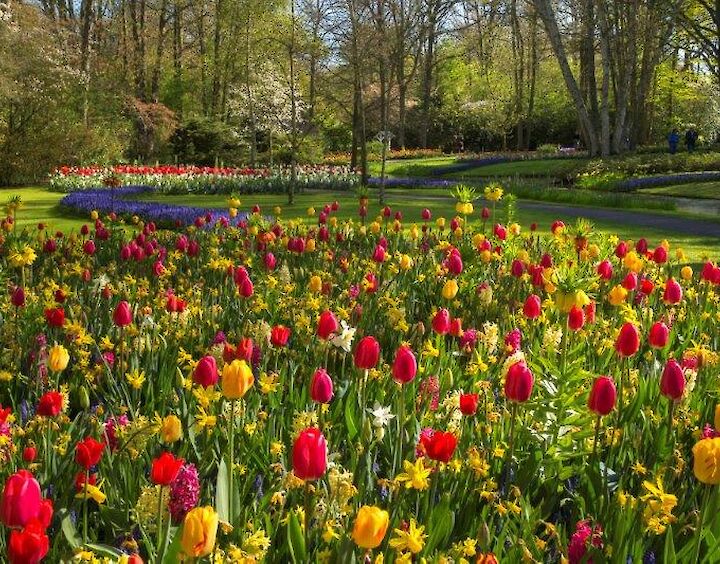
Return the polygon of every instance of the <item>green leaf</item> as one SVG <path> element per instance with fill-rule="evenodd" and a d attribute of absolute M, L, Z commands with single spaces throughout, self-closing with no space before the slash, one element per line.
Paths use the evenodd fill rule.
<path fill-rule="evenodd" d="M 180 561 L 182 530 L 182 526 L 178 527 L 171 527 L 170 535 L 172 536 L 172 540 L 167 549 L 163 558 L 163 564 L 173 564 Z"/>
<path fill-rule="evenodd" d="M 676 564 L 676 557 L 674 545 L 672 526 L 668 526 L 666 533 L 666 537 L 664 545 L 664 553 L 663 562 L 666 564 Z"/>
<path fill-rule="evenodd" d="M 345 403 L 345 420 L 348 433 L 348 440 L 350 441 L 354 440 L 357 436 L 359 432 L 356 413 L 355 412 L 355 403 L 352 397 L 348 397 Z"/>
<path fill-rule="evenodd" d="M 291 557 L 294 563 L 303 563 L 307 560 L 304 534 L 297 515 L 295 512 L 291 512 L 289 517 L 287 531 L 288 541 Z"/>
<path fill-rule="evenodd" d="M 109 557 L 116 558 L 122 555 L 123 553 L 114 547 L 102 544 L 98 544 L 88 543 L 86 547 L 92 550 L 92 551 Z"/>
<path fill-rule="evenodd" d="M 72 521 L 69 512 L 64 508 L 57 513 L 61 516 L 61 528 L 68 542 L 73 549 L 80 547 L 82 544 L 82 540 L 77 531 L 75 526 Z"/>
<path fill-rule="evenodd" d="M 228 489 L 229 485 L 229 480 L 228 469 L 223 457 L 220 462 L 218 469 L 216 488 L 215 510 L 217 511 L 220 521 L 230 522 L 229 493 Z"/>
<path fill-rule="evenodd" d="M 455 513 L 449 509 L 449 501 L 445 498 L 440 504 L 433 509 L 430 521 L 430 533 L 427 545 L 425 549 L 427 554 L 432 553 L 435 548 L 444 544 L 447 540 L 452 532 L 455 521 Z"/>

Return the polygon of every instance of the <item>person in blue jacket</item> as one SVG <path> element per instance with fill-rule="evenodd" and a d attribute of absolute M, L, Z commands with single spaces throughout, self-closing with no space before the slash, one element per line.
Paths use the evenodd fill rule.
<path fill-rule="evenodd" d="M 680 139 L 679 133 L 677 129 L 673 129 L 668 136 L 668 140 L 669 148 L 671 154 L 676 154 L 677 150 Z"/>

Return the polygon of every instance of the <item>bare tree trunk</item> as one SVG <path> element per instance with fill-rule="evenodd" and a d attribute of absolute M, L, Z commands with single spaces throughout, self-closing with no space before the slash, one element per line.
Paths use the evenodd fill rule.
<path fill-rule="evenodd" d="M 183 52 L 182 31 L 182 9 L 179 4 L 179 0 L 175 0 L 173 7 L 173 63 L 175 86 L 179 91 L 176 112 L 181 121 L 183 117 L 184 95 L 182 54 Z"/>
<path fill-rule="evenodd" d="M 221 74 L 221 58 L 220 53 L 222 33 L 222 24 L 223 0 L 216 0 L 214 37 L 213 50 L 213 72 L 212 87 L 211 102 L 210 106 L 211 114 L 216 115 L 219 103 Z"/>
<path fill-rule="evenodd" d="M 252 45 L 251 40 L 252 21 L 250 11 L 248 11 L 246 26 L 245 74 L 245 82 L 246 94 L 248 102 L 248 111 L 250 119 L 250 165 L 255 168 L 257 157 L 257 128 L 254 99 L 254 94 L 252 84 L 253 76 L 252 78 L 251 49 Z"/>
<path fill-rule="evenodd" d="M 291 37 L 289 47 L 290 90 L 291 100 L 291 181 L 288 187 L 288 204 L 293 205 L 298 173 L 298 164 L 297 160 L 298 144 L 297 102 L 296 97 L 297 93 L 296 88 L 295 70 L 296 36 L 295 0 L 290 0 L 291 10 Z"/>
<path fill-rule="evenodd" d="M 609 43 L 609 39 L 610 31 L 607 16 L 604 5 L 604 0 L 599 0 L 598 5 L 599 30 L 602 71 L 603 73 L 601 91 L 600 122 L 600 152 L 603 157 L 610 155 L 610 126 L 609 103 L 609 92 L 611 69 L 611 57 Z"/>
<path fill-rule="evenodd" d="M 151 82 L 151 97 L 153 101 L 157 103 L 159 100 L 159 87 L 162 59 L 164 50 L 165 36 L 165 28 L 167 21 L 166 15 L 167 9 L 167 0 L 161 0 L 159 11 L 158 32 L 157 42 Z"/>
<path fill-rule="evenodd" d="M 92 0 L 83 0 L 81 6 L 81 18 L 82 22 L 81 35 L 81 66 L 83 85 L 83 122 L 86 128 L 89 126 L 89 102 L 90 80 L 90 39 L 93 20 L 93 11 Z"/>
<path fill-rule="evenodd" d="M 434 11 L 431 9 L 426 31 L 423 75 L 421 111 L 422 119 L 420 130 L 420 145 L 424 148 L 428 148 L 428 136 L 430 125 L 430 118 L 431 102 L 434 67 L 434 53 L 436 37 L 436 21 Z"/>

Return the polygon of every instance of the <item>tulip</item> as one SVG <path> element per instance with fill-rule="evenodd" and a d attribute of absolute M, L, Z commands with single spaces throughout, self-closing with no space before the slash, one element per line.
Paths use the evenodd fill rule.
<path fill-rule="evenodd" d="M 10 564 L 37 564 L 46 556 L 49 550 L 49 539 L 42 524 L 37 521 L 31 521 L 23 530 L 11 530 L 8 546 L 8 556 Z"/>
<path fill-rule="evenodd" d="M 660 382 L 660 388 L 662 395 L 671 400 L 676 401 L 682 398 L 685 388 L 686 382 L 682 367 L 676 360 L 672 359 L 667 362 L 663 371 Z"/>
<path fill-rule="evenodd" d="M 583 309 L 577 306 L 573 306 L 568 315 L 568 327 L 573 331 L 577 331 L 583 328 L 585 321 L 585 314 Z"/>
<path fill-rule="evenodd" d="M 31 473 L 27 470 L 20 470 L 8 478 L 3 489 L 0 510 L 0 518 L 6 527 L 25 527 L 30 521 L 38 519 L 41 513 L 42 499 L 40 485 Z"/>
<path fill-rule="evenodd" d="M 318 403 L 329 403 L 333 396 L 333 383 L 331 378 L 324 368 L 319 368 L 314 373 L 311 381 L 310 390 L 310 396 L 312 400 Z"/>
<path fill-rule="evenodd" d="M 183 553 L 190 558 L 201 558 L 210 555 L 213 551 L 215 547 L 216 538 L 219 521 L 218 515 L 213 508 L 209 506 L 193 508 L 186 514 L 182 530 L 181 545 Z"/>
<path fill-rule="evenodd" d="M 172 414 L 165 417 L 161 423 L 160 434 L 163 442 L 169 444 L 173 443 L 179 440 L 183 436 L 182 424 L 179 418 L 175 415 Z"/>
<path fill-rule="evenodd" d="M 222 391 L 223 395 L 226 399 L 233 400 L 241 399 L 253 385 L 254 381 L 252 370 L 245 360 L 234 360 L 230 363 L 224 365 L 222 373 Z"/>
<path fill-rule="evenodd" d="M 597 268 L 597 272 L 600 277 L 604 280 L 610 280 L 613 275 L 613 271 L 612 262 L 605 260 L 600 263 Z"/>
<path fill-rule="evenodd" d="M 682 301 L 683 293 L 682 288 L 678 282 L 673 278 L 669 278 L 666 283 L 663 298 L 664 303 L 668 305 L 676 305 Z"/>
<path fill-rule="evenodd" d="M 301 432 L 295 440 L 293 447 L 292 459 L 293 463 L 293 472 L 299 478 L 305 480 L 316 480 L 320 478 L 325 474 L 327 463 L 327 446 L 326 441 L 321 431 L 317 428 L 307 428 Z"/>
<path fill-rule="evenodd" d="M 453 318 L 451 321 L 449 333 L 451 336 L 459 338 L 463 336 L 462 319 L 460 318 Z"/>
<path fill-rule="evenodd" d="M 338 331 L 339 325 L 337 318 L 333 312 L 329 310 L 325 310 L 320 315 L 316 333 L 322 340 L 328 340 L 332 335 Z"/>
<path fill-rule="evenodd" d="M 244 298 L 248 298 L 252 296 L 254 292 L 254 287 L 252 282 L 250 278 L 246 277 L 246 278 L 242 279 L 238 285 L 237 283 L 237 287 L 239 295 Z"/>
<path fill-rule="evenodd" d="M 113 321 L 116 326 L 121 327 L 126 327 L 132 323 L 133 317 L 130 307 L 127 301 L 121 300 L 117 305 L 113 313 Z"/>
<path fill-rule="evenodd" d="M 598 376 L 594 382 L 588 400 L 588 408 L 599 417 L 608 415 L 614 408 L 617 395 L 615 385 L 612 379 L 606 376 Z"/>
<path fill-rule="evenodd" d="M 75 458 L 76 462 L 82 466 L 87 470 L 98 464 L 102 456 L 105 446 L 104 442 L 100 442 L 91 437 L 87 437 L 76 445 L 76 451 Z"/>
<path fill-rule="evenodd" d="M 56 344 L 48 350 L 48 359 L 47 364 L 51 371 L 56 372 L 62 372 L 67 367 L 69 360 L 69 354 L 66 348 L 61 345 Z"/>
<path fill-rule="evenodd" d="M 199 360 L 193 372 L 193 382 L 207 388 L 215 385 L 218 380 L 218 371 L 215 356 L 207 355 Z"/>
<path fill-rule="evenodd" d="M 446 281 L 442 289 L 442 297 L 447 300 L 451 300 L 455 298 L 458 292 L 458 285 L 457 280 L 451 279 Z"/>
<path fill-rule="evenodd" d="M 359 342 L 354 353 L 354 363 L 357 368 L 368 370 L 374 368 L 378 362 L 380 353 L 380 346 L 377 340 L 372 336 L 364 336 Z"/>
<path fill-rule="evenodd" d="M 453 455 L 457 445 L 457 438 L 452 432 L 433 431 L 430 433 L 421 435 L 420 442 L 428 457 L 433 460 L 445 463 L 449 462 Z"/>
<path fill-rule="evenodd" d="M 16 286 L 13 290 L 11 294 L 11 302 L 13 306 L 17 308 L 25 306 L 26 297 L 25 296 L 25 292 L 22 286 Z"/>
<path fill-rule="evenodd" d="M 36 447 L 32 446 L 28 446 L 23 449 L 22 457 L 24 462 L 31 463 L 35 461 L 37 455 L 37 451 Z"/>
<path fill-rule="evenodd" d="M 375 506 L 365 505 L 359 508 L 354 524 L 352 532 L 352 537 L 355 543 L 360 547 L 369 550 L 378 547 L 382 542 L 386 534 L 389 523 L 389 516 L 388 512 Z"/>
<path fill-rule="evenodd" d="M 394 380 L 400 384 L 407 384 L 415 378 L 417 371 L 417 360 L 411 348 L 406 345 L 401 345 L 396 352 L 392 370 Z"/>
<path fill-rule="evenodd" d="M 661 349 L 665 347 L 669 340 L 669 327 L 663 322 L 656 322 L 651 328 L 648 335 L 648 341 L 651 347 L 657 349 Z"/>
<path fill-rule="evenodd" d="M 169 452 L 163 452 L 161 455 L 153 460 L 151 470 L 150 476 L 153 483 L 162 486 L 168 486 L 173 482 L 184 463 L 183 458 L 177 458 Z"/>
<path fill-rule="evenodd" d="M 54 327 L 63 327 L 65 320 L 65 313 L 62 307 L 55 308 L 45 309 L 44 314 L 47 322 L 49 326 Z"/>
<path fill-rule="evenodd" d="M 64 401 L 64 396 L 59 392 L 53 390 L 42 395 L 39 401 L 37 409 L 37 414 L 41 416 L 54 417 L 58 415 L 62 410 Z"/>
<path fill-rule="evenodd" d="M 631 272 L 627 274 L 622 283 L 622 287 L 629 291 L 633 291 L 637 288 L 638 282 L 638 277 L 635 272 Z"/>
<path fill-rule="evenodd" d="M 700 482 L 710 485 L 716 485 L 720 484 L 720 437 L 702 439 L 695 444 L 692 450 L 694 461 L 693 469 L 695 476 Z"/>
<path fill-rule="evenodd" d="M 639 351 L 640 337 L 638 330 L 635 325 L 629 322 L 626 322 L 619 331 L 615 346 L 616 350 L 621 357 L 631 357 Z"/>
<path fill-rule="evenodd" d="M 459 398 L 459 407 L 462 414 L 468 416 L 472 416 L 476 414 L 478 406 L 479 398 L 478 394 L 466 393 L 468 394 L 461 394 Z"/>
<path fill-rule="evenodd" d="M 282 325 L 278 325 L 271 328 L 270 341 L 272 345 L 279 348 L 287 345 L 291 332 L 290 328 L 286 327 Z"/>
<path fill-rule="evenodd" d="M 667 262 L 668 258 L 668 252 L 665 247 L 661 245 L 654 250 L 653 255 L 653 260 L 658 264 L 663 264 Z"/>
<path fill-rule="evenodd" d="M 524 402 L 528 400 L 532 392 L 534 382 L 534 378 L 532 373 L 524 361 L 518 361 L 511 366 L 508 370 L 504 389 L 506 397 L 511 401 L 516 402 Z"/>
<path fill-rule="evenodd" d="M 526 300 L 523 306 L 523 313 L 527 319 L 535 319 L 540 316 L 542 312 L 542 308 L 541 301 L 540 297 L 532 293 Z"/>
<path fill-rule="evenodd" d="M 433 318 L 432 322 L 432 326 L 434 331 L 439 334 L 444 335 L 448 333 L 450 329 L 450 315 L 447 309 L 443 309 L 438 310 L 438 311 Z"/>

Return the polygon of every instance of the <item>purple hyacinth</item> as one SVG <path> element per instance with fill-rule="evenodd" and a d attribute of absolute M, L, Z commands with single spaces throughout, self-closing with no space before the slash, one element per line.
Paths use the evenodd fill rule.
<path fill-rule="evenodd" d="M 187 513 L 197 505 L 199 498 L 200 490 L 199 477 L 197 469 L 194 464 L 189 463 L 182 466 L 177 476 L 170 486 L 170 495 L 169 508 L 172 519 L 174 523 L 178 523 L 182 521 Z"/>

